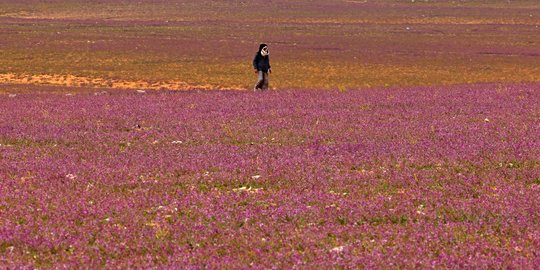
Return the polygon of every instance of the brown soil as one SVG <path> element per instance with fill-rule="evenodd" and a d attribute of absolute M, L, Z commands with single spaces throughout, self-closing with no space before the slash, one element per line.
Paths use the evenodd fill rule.
<path fill-rule="evenodd" d="M 237 89 L 222 87 L 217 87 L 210 85 L 192 85 L 185 82 L 175 80 L 161 81 L 157 81 L 153 82 L 140 80 L 136 81 L 131 81 L 114 79 L 96 78 L 91 78 L 71 75 L 53 74 L 39 74 L 41 75 L 25 74 L 5 73 L 0 75 L 0 83 L 11 84 L 47 85 L 65 86 L 72 87 L 112 88 L 117 89 L 134 89 L 157 90 L 163 89 L 172 90 L 189 90 L 193 89 L 216 90 L 235 90 Z"/>

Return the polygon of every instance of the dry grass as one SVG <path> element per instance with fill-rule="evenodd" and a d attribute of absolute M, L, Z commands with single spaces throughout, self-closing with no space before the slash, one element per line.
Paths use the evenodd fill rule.
<path fill-rule="evenodd" d="M 482 1 L 454 3 L 450 1 L 406 3 L 402 1 L 379 1 L 375 3 L 366 1 L 277 1 L 264 5 L 257 1 L 223 3 L 219 1 L 143 1 L 137 4 L 120 1 L 58 1 L 46 2 L 29 0 L 23 3 L 6 1 L 0 4 L 0 82 L 64 85 L 73 86 L 160 89 L 250 89 L 255 79 L 249 64 L 259 41 L 271 43 L 273 71 L 270 84 L 275 88 L 316 88 L 343 89 L 382 86 L 449 84 L 489 82 L 540 82 L 540 41 L 536 36 L 540 22 L 540 5 L 533 1 Z M 260 17 L 261 12 L 272 15 Z"/>

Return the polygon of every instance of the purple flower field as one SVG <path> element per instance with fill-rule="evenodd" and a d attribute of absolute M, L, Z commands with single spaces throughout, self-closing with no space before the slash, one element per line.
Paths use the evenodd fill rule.
<path fill-rule="evenodd" d="M 104 268 L 271 269 L 432 268 L 531 269 L 540 267 L 540 84 L 484 84 L 437 87 L 393 88 L 347 91 L 274 91 L 263 93 L 236 91 L 182 92 L 162 91 L 128 91 L 53 93 L 24 91 L 0 94 L 0 268 Z"/>

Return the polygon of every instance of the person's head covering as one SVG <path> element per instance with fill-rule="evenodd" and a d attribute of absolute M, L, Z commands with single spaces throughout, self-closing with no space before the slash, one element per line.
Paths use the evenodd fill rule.
<path fill-rule="evenodd" d="M 259 50 L 258 52 L 263 56 L 268 56 L 269 54 L 269 52 L 267 44 L 263 43 L 259 45 Z"/>

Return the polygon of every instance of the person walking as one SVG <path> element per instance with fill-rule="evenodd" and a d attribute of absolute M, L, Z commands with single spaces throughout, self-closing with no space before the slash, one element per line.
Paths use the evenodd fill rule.
<path fill-rule="evenodd" d="M 269 83 L 268 75 L 271 73 L 271 68 L 269 58 L 269 52 L 267 44 L 261 43 L 259 49 L 255 56 L 253 60 L 253 66 L 256 74 L 258 74 L 258 79 L 256 84 L 253 91 L 264 91 L 268 89 Z"/>

